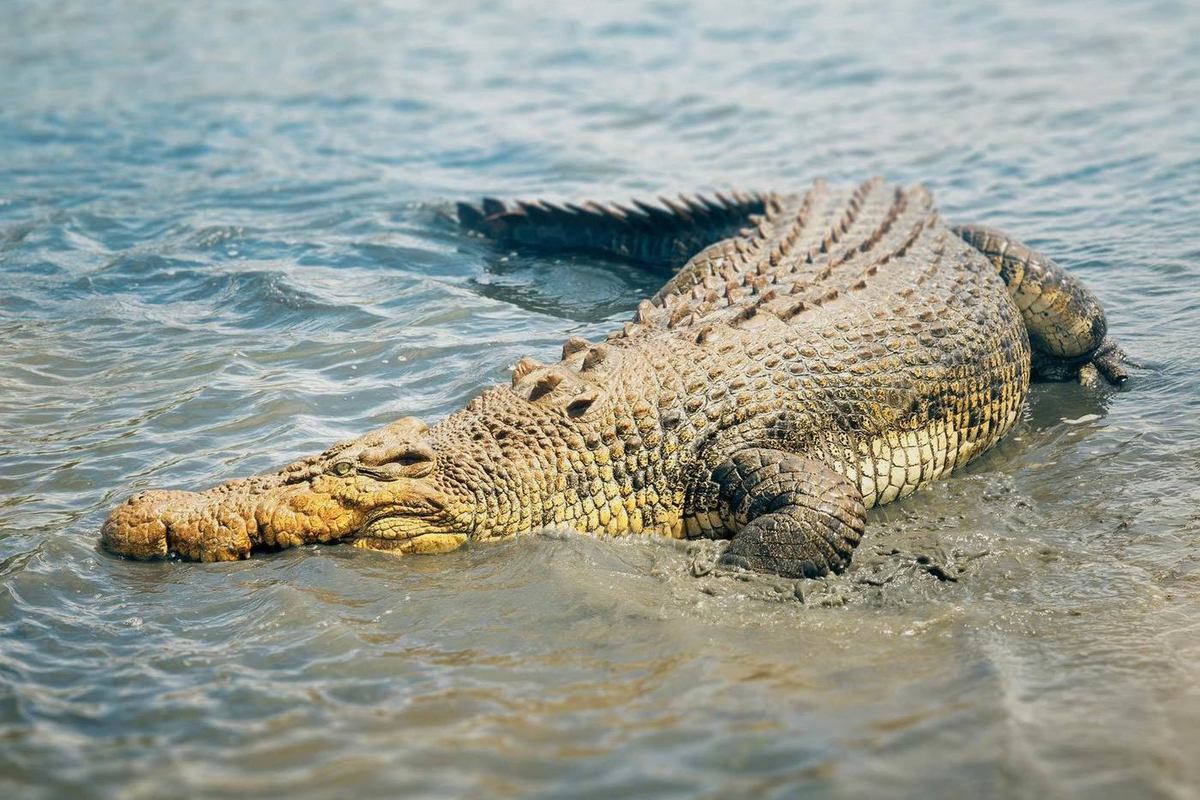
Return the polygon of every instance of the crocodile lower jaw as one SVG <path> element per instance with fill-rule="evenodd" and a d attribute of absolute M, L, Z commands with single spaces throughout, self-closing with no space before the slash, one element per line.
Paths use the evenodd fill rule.
<path fill-rule="evenodd" d="M 364 536 L 354 539 L 352 545 L 357 548 L 384 551 L 398 554 L 434 554 L 452 551 L 462 546 L 467 540 L 467 534 L 431 533 L 403 539 Z"/>

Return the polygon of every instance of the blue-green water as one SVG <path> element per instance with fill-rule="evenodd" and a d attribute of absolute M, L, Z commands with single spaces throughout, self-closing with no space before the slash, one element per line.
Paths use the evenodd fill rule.
<path fill-rule="evenodd" d="M 10 0 L 0 8 L 0 794 L 6 797 L 697 796 L 1196 796 L 1200 789 L 1200 369 L 1195 351 L 1200 313 L 1200 15 L 1194 3 L 839 4 L 527 3 L 114 2 Z M 1052 254 L 1095 287 L 1123 344 L 1149 365 L 1126 391 L 1094 397 L 1073 385 L 1039 386 L 1015 435 L 959 476 L 876 515 L 849 575 L 805 587 L 809 603 L 779 602 L 772 585 L 689 577 L 687 552 L 659 542 L 540 535 L 434 557 L 399 559 L 342 548 L 300 549 L 236 564 L 129 563 L 97 551 L 95 532 L 109 507 L 139 487 L 198 486 L 270 467 L 408 413 L 436 420 L 506 373 L 521 354 L 550 357 L 566 336 L 604 333 L 662 280 L 625 266 L 494 253 L 443 221 L 452 200 L 482 195 L 610 198 L 727 187 L 798 189 L 817 175 L 854 181 L 872 173 L 931 185 L 947 218 L 1005 226 Z M 939 582 L 906 555 L 921 553 L 949 566 L 959 581 Z"/>

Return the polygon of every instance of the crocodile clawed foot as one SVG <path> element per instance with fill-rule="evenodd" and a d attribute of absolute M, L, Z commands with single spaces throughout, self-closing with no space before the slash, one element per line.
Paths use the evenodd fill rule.
<path fill-rule="evenodd" d="M 1078 379 L 1081 384 L 1090 388 L 1098 386 L 1102 377 L 1109 385 L 1122 386 L 1129 378 L 1128 367 L 1139 367 L 1137 363 L 1131 361 L 1117 343 L 1111 338 L 1105 338 L 1090 360 L 1079 369 Z"/>

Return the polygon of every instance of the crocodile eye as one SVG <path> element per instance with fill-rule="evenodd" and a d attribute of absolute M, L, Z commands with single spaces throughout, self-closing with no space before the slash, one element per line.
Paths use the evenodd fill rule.
<path fill-rule="evenodd" d="M 353 465 L 348 461 L 340 461 L 333 464 L 330 469 L 330 472 L 337 477 L 343 477 L 349 474 L 353 469 Z"/>

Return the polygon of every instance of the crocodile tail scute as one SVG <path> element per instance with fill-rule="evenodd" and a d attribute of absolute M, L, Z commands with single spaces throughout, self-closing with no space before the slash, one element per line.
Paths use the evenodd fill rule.
<path fill-rule="evenodd" d="M 773 201 L 773 195 L 735 192 L 728 195 L 717 193 L 709 197 L 697 195 L 663 198 L 655 202 L 634 201 L 631 205 L 605 204 L 592 202 L 555 204 L 541 201 L 518 201 L 507 203 L 487 197 L 478 205 L 459 203 L 457 207 L 459 223 L 465 228 L 480 234 L 504 246 L 524 247 L 563 252 L 593 252 L 651 265 L 678 265 L 707 245 L 732 235 L 747 224 L 753 215 L 764 213 Z"/>

